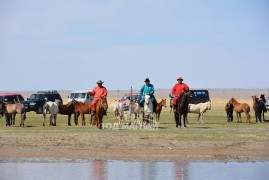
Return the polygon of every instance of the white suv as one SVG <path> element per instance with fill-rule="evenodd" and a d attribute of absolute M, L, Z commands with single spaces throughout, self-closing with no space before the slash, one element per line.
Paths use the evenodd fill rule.
<path fill-rule="evenodd" d="M 88 104 L 86 103 L 92 102 L 94 98 L 93 96 L 89 96 L 88 93 L 90 91 L 74 91 L 70 92 L 70 93 L 68 97 L 68 102 L 72 101 L 74 98 L 77 102 L 78 101 Z"/>

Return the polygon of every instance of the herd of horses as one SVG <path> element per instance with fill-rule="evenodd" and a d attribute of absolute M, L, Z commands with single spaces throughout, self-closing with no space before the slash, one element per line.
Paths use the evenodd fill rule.
<path fill-rule="evenodd" d="M 227 114 L 227 122 L 233 122 L 233 111 L 235 111 L 237 119 L 236 122 L 242 122 L 241 113 L 243 113 L 243 111 L 246 115 L 246 123 L 250 123 L 250 106 L 246 103 L 239 103 L 235 98 L 231 98 L 225 107 L 225 110 Z M 265 104 L 266 102 L 264 94 L 261 94 L 260 99 L 255 96 L 251 96 L 253 101 L 253 108 L 256 122 L 262 122 L 262 118 L 263 116 L 263 121 L 265 121 L 264 114 L 265 113 L 267 112 L 267 109 Z"/>
<path fill-rule="evenodd" d="M 90 125 L 94 125 L 98 129 L 102 129 L 103 118 L 108 108 L 107 98 L 100 98 L 96 105 L 96 113 L 91 115 L 91 103 L 86 104 L 75 100 L 74 99 L 67 104 L 61 104 L 57 101 L 53 102 L 46 102 L 43 107 L 43 126 L 45 126 L 46 114 L 50 113 L 50 121 L 49 125 L 56 126 L 57 114 L 68 115 L 68 126 L 71 126 L 71 116 L 74 115 L 74 121 L 76 126 L 79 126 L 78 120 L 80 115 L 82 120 L 82 126 L 86 126 L 85 119 L 85 114 L 89 114 L 90 120 Z M 199 114 L 198 118 L 203 124 L 203 113 L 211 109 L 211 102 L 201 103 L 193 105 L 189 103 L 192 95 L 190 91 L 187 91 L 182 93 L 178 99 L 177 104 L 174 108 L 174 117 L 177 128 L 185 127 L 188 122 L 187 116 L 189 112 Z M 162 99 L 157 105 L 156 112 L 153 111 L 153 104 L 149 96 L 145 95 L 145 101 L 143 109 L 139 106 L 138 102 L 130 102 L 130 110 L 128 111 L 130 115 L 135 114 L 135 124 L 148 125 L 154 128 L 153 114 L 156 113 L 156 121 L 158 122 L 160 118 L 160 114 L 162 110 L 162 107 L 166 107 L 166 99 Z M 26 112 L 24 107 L 21 103 L 7 104 L 1 101 L 0 102 L 0 113 L 6 117 L 6 126 L 15 125 L 15 115 L 20 113 L 21 119 L 20 127 L 24 127 L 24 122 L 26 118 Z M 227 114 L 227 122 L 233 122 L 233 111 L 235 111 L 237 119 L 237 122 L 242 122 L 241 113 L 246 113 L 246 123 L 250 123 L 250 106 L 246 103 L 240 103 L 235 98 L 231 98 L 225 106 L 225 110 Z M 265 96 L 261 94 L 260 99 L 255 96 L 252 96 L 256 122 L 262 122 L 262 116 L 264 118 L 264 114 L 267 110 L 265 104 Z M 124 105 L 116 101 L 114 104 L 115 123 L 121 124 L 123 117 Z M 128 124 L 131 125 L 131 117 Z"/>
<path fill-rule="evenodd" d="M 48 112 L 50 115 L 50 120 L 49 125 L 54 126 L 56 126 L 56 122 L 58 113 L 64 115 L 68 115 L 68 125 L 71 126 L 71 117 L 74 113 L 74 116 L 75 124 L 78 125 L 78 119 L 81 114 L 82 120 L 82 126 L 85 126 L 85 114 L 89 114 L 90 116 L 91 121 L 91 125 L 95 125 L 97 129 L 102 129 L 103 117 L 108 107 L 107 99 L 105 98 L 100 98 L 96 104 L 96 113 L 91 115 L 91 111 L 90 104 L 86 104 L 75 100 L 74 99 L 70 102 L 67 104 L 61 105 L 57 100 L 54 102 L 49 101 L 44 103 L 43 110 L 43 126 L 45 126 L 46 116 Z M 25 107 L 20 103 L 9 104 L 4 102 L 0 101 L 0 109 L 1 115 L 6 117 L 6 126 L 16 125 L 15 124 L 15 118 L 16 114 L 20 114 L 21 116 L 21 120 L 20 127 L 24 127 L 24 122 L 26 118 L 26 114 Z"/>

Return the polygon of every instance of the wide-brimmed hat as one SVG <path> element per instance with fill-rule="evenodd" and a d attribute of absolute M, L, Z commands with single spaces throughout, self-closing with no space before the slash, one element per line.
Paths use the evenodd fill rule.
<path fill-rule="evenodd" d="M 144 82 L 150 82 L 149 78 L 146 78 Z"/>
<path fill-rule="evenodd" d="M 105 83 L 103 82 L 102 81 L 102 80 L 100 80 L 95 83 L 100 84 Z"/>
<path fill-rule="evenodd" d="M 183 82 L 183 78 L 181 76 L 176 79 L 178 80 L 182 80 Z"/>

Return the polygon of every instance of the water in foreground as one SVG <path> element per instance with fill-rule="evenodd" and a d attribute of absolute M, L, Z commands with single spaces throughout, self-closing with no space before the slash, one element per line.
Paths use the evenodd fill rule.
<path fill-rule="evenodd" d="M 16 159 L 2 159 L 0 161 L 0 179 L 24 179 L 22 180 L 36 179 L 114 179 L 173 179 L 181 180 L 188 179 L 197 179 L 201 180 L 214 179 L 259 179 L 269 179 L 269 162 L 246 162 L 242 163 L 238 162 L 173 162 L 138 161 L 111 161 L 93 160 L 71 159 L 22 159 L 24 158 Z"/>

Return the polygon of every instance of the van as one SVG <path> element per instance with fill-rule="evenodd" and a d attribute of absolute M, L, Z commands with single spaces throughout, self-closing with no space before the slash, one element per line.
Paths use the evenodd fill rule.
<path fill-rule="evenodd" d="M 91 92 L 89 91 L 74 91 L 70 92 L 70 93 L 68 97 L 68 102 L 72 101 L 74 98 L 76 101 L 80 101 L 80 102 L 88 104 L 88 103 L 93 101 L 94 97 L 93 96 L 89 96 L 88 92 Z"/>

